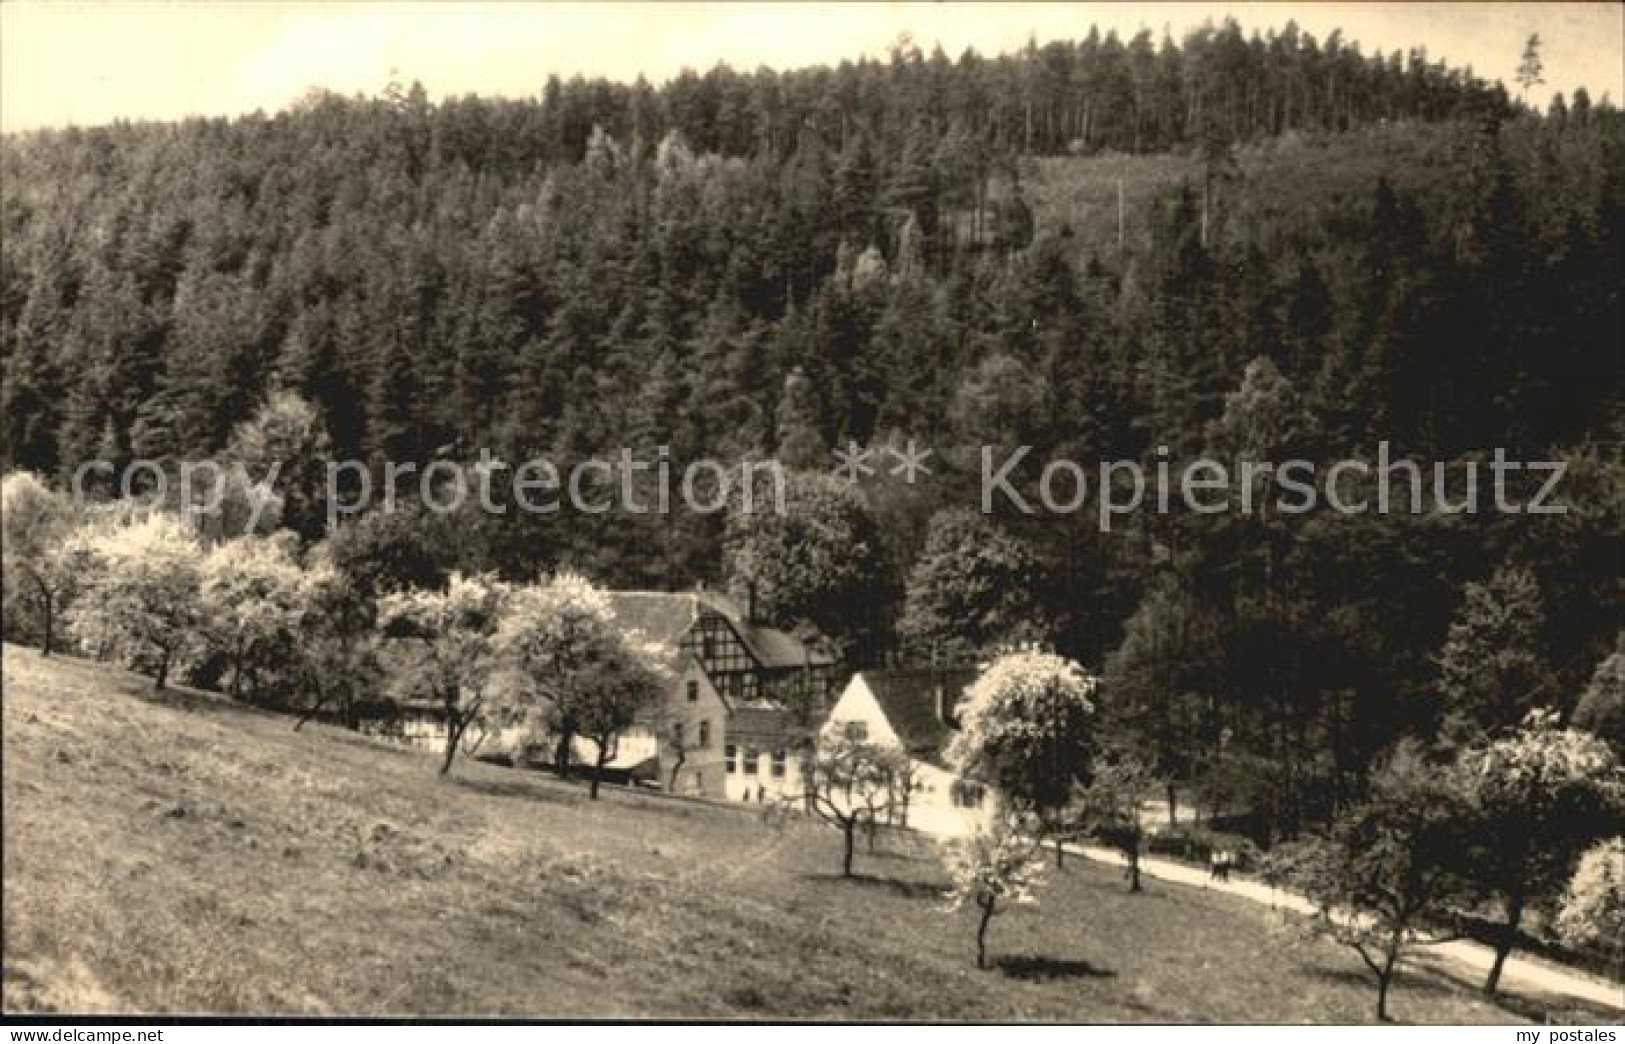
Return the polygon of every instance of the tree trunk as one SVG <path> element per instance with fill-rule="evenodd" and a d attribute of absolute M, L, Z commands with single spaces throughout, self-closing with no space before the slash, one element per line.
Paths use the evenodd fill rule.
<path fill-rule="evenodd" d="M 1376 1012 L 1378 1022 L 1390 1022 L 1387 1010 L 1387 999 L 1401 947 L 1403 943 L 1403 928 L 1399 928 L 1391 937 L 1386 950 L 1382 967 L 1378 971 L 1378 992 Z"/>
<path fill-rule="evenodd" d="M 460 689 L 454 687 L 443 693 L 443 707 L 447 733 L 444 757 L 438 773 L 440 777 L 448 776 L 465 728 L 472 719 L 473 713 L 460 707 Z"/>
<path fill-rule="evenodd" d="M 843 877 L 853 877 L 853 869 L 855 849 L 855 834 L 858 821 L 854 818 L 846 821 L 844 825 L 844 840 Z"/>
<path fill-rule="evenodd" d="M 164 691 L 166 687 L 171 658 L 171 653 L 166 649 L 162 655 L 154 681 L 153 691 Z"/>
<path fill-rule="evenodd" d="M 448 775 L 452 766 L 457 749 L 460 744 L 464 727 L 463 722 L 454 717 L 448 721 L 447 730 L 447 739 L 444 752 L 443 760 L 439 768 L 438 775 L 443 778 Z"/>
<path fill-rule="evenodd" d="M 1487 977 L 1483 989 L 1485 994 L 1492 997 L 1496 995 L 1506 960 L 1516 944 L 1525 902 L 1524 892 L 1520 889 L 1509 896 L 1506 908 L 1506 920 L 1497 934 L 1495 946 L 1495 958 Z"/>
<path fill-rule="evenodd" d="M 554 761 L 554 767 L 557 777 L 562 780 L 569 778 L 571 753 L 573 734 L 572 730 L 566 729 L 562 734 L 555 748 Z"/>
<path fill-rule="evenodd" d="M 40 587 L 43 616 L 43 630 L 41 650 L 41 656 L 47 658 L 51 656 L 53 643 L 54 601 L 48 589 L 41 583 Z"/>
<path fill-rule="evenodd" d="M 598 799 L 600 784 L 602 779 L 604 765 L 608 759 L 606 743 L 600 742 L 598 753 L 594 767 L 594 771 L 589 788 L 589 798 L 593 800 Z"/>
<path fill-rule="evenodd" d="M 977 950 L 977 969 L 983 969 L 987 968 L 986 949 L 986 937 L 990 922 L 996 910 L 996 898 L 991 896 L 978 901 L 981 911 L 976 938 Z"/>
<path fill-rule="evenodd" d="M 1131 846 L 1129 853 L 1128 852 L 1130 888 L 1131 893 L 1142 892 L 1139 845 L 1137 841 Z"/>
<path fill-rule="evenodd" d="M 296 722 L 293 731 L 297 732 L 301 730 L 304 725 L 315 717 L 327 704 L 332 697 L 328 695 L 319 695 L 319 699 L 303 712 Z"/>
<path fill-rule="evenodd" d="M 1168 782 L 1165 787 L 1166 799 L 1170 829 L 1177 829 L 1177 788 L 1173 782 Z"/>
<path fill-rule="evenodd" d="M 1206 249 L 1208 242 L 1209 213 L 1211 194 L 1211 174 L 1205 181 L 1201 203 L 1199 233 L 1199 241 L 1201 246 Z"/>
<path fill-rule="evenodd" d="M 1065 852 L 1063 839 L 1057 836 L 1054 841 L 1055 853 L 1055 864 L 1058 869 L 1064 869 L 1064 854 Z"/>

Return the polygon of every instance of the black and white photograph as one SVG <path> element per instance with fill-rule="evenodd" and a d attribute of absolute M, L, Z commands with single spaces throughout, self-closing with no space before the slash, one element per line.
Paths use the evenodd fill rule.
<path fill-rule="evenodd" d="M 1123 1038 L 1459 1026 L 1504 1044 L 1620 1044 L 1625 1002 L 1625 5 L 1610 3 L 364 2 L 360 0 L 8 0 L 0 5 L 0 779 L 0 1017 L 8 1040 L 148 1044 L 346 1032 L 432 1041 L 592 1022 L 591 1033 L 855 1023 L 876 1037 L 922 1023 L 979 1036 L 1052 1023 Z"/>

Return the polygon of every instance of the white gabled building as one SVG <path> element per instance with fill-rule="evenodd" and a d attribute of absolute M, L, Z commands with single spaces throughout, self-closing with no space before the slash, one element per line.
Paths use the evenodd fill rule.
<path fill-rule="evenodd" d="M 902 750 L 913 763 L 916 785 L 909 802 L 906 825 L 927 833 L 945 836 L 963 836 L 984 822 L 994 801 L 980 784 L 961 780 L 947 768 L 944 755 L 957 729 L 953 712 L 964 691 L 977 677 L 972 669 L 868 669 L 854 675 L 830 711 L 821 735 L 843 737 Z"/>

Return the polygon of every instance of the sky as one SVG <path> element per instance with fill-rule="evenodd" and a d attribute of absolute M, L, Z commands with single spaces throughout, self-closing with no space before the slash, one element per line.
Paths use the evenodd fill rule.
<path fill-rule="evenodd" d="M 1614 3 L 1043 3 L 524 3 L 342 2 L 226 0 L 210 3 L 139 0 L 5 0 L 0 5 L 0 129 L 7 131 L 73 124 L 87 126 L 123 119 L 162 119 L 277 111 L 311 87 L 376 95 L 393 79 L 421 81 L 434 98 L 472 93 L 513 97 L 534 96 L 551 73 L 663 82 L 687 66 L 703 71 L 721 61 L 742 69 L 833 63 L 865 54 L 878 57 L 905 31 L 927 52 L 937 43 L 954 58 L 969 45 L 986 55 L 1015 50 L 1029 39 L 1082 38 L 1093 24 L 1128 37 L 1142 28 L 1180 32 L 1232 16 L 1246 29 L 1278 27 L 1290 18 L 1320 39 L 1338 26 L 1367 53 L 1421 45 L 1437 57 L 1510 85 L 1527 36 L 1540 33 L 1548 81 L 1531 96 L 1544 104 L 1553 92 L 1584 85 L 1595 99 L 1625 97 L 1625 5 Z"/>

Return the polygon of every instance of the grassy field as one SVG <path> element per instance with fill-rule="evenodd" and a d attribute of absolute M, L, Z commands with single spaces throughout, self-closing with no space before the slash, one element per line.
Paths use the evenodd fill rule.
<path fill-rule="evenodd" d="M 1218 187 L 1214 230 L 1220 242 L 1256 242 L 1268 250 L 1285 249 L 1307 223 L 1329 220 L 1335 215 L 1360 215 L 1370 207 L 1378 178 L 1384 177 L 1400 189 L 1428 201 L 1429 212 L 1447 215 L 1466 153 L 1461 128 L 1403 123 L 1336 135 L 1286 135 L 1237 150 Z M 1022 187 L 1039 229 L 1071 229 L 1077 264 L 1095 258 L 1109 262 L 1117 257 L 1119 188 L 1121 184 L 1125 243 L 1132 254 L 1147 250 L 1158 209 L 1169 204 L 1182 182 L 1199 194 L 1205 179 L 1201 158 L 1188 153 L 1107 154 L 1039 158 L 1028 163 Z"/>
<path fill-rule="evenodd" d="M 1365 1021 L 1373 996 L 1352 955 L 1313 941 L 1256 903 L 1153 882 L 1145 895 L 1127 895 L 1117 872 L 1075 860 L 1052 877 L 1041 906 L 998 919 L 991 940 L 1002 966 L 980 973 L 972 965 L 972 912 L 944 912 L 941 869 L 928 845 L 892 838 L 885 853 L 859 857 L 860 880 L 838 878 L 838 837 L 800 821 L 776 831 L 753 813 L 614 791 L 591 803 L 581 788 L 529 774 L 460 762 L 451 781 L 436 780 L 433 759 L 316 725 L 294 734 L 290 722 L 187 691 L 154 696 L 143 678 L 9 646 L 4 651 L 4 1006 L 7 1011 L 232 1012 L 746 1018 L 1021 1019 L 1113 1021 Z M 1401 1020 L 1482 1022 L 1516 1017 L 1436 975 L 1418 973 L 1400 982 L 1392 1007 Z M 1521 998 L 1514 1011 L 1541 1016 L 1538 999 Z"/>

